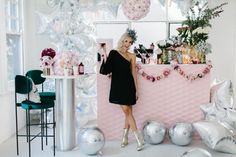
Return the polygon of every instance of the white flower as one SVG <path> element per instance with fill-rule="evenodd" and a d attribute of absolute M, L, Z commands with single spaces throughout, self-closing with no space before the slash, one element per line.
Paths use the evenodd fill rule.
<path fill-rule="evenodd" d="M 203 33 L 208 34 L 209 32 L 209 27 L 201 28 L 203 27 L 200 27 L 196 28 L 194 31 L 193 29 L 193 34 L 197 33 L 201 34 L 199 33 Z"/>
<path fill-rule="evenodd" d="M 166 44 L 166 40 L 160 40 L 155 44 L 159 45 L 158 44 L 161 46 L 165 46 Z"/>

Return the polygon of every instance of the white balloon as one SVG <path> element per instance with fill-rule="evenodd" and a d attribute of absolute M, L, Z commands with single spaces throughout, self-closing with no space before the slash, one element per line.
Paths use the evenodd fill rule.
<path fill-rule="evenodd" d="M 227 112 L 226 111 L 226 110 L 218 106 L 214 103 L 210 103 L 202 105 L 200 107 L 201 111 L 202 110 L 206 120 L 212 121 L 216 121 L 221 120 L 226 117 Z"/>
<path fill-rule="evenodd" d="M 192 149 L 184 153 L 183 154 L 181 157 L 212 157 L 212 156 L 207 150 L 200 148 L 195 148 L 193 149 Z"/>
<path fill-rule="evenodd" d="M 47 5 L 52 8 L 59 4 L 60 0 L 47 0 Z"/>
<path fill-rule="evenodd" d="M 223 81 L 219 81 L 215 79 L 212 84 L 211 86 L 210 93 L 210 100 L 212 103 L 215 102 L 221 107 L 226 108 L 233 107 L 233 89 L 232 82 L 229 80 Z"/>
<path fill-rule="evenodd" d="M 210 148 L 214 150 L 229 153 L 236 153 L 236 141 L 233 134 L 227 129 L 223 126 L 218 123 L 218 122 L 201 121 L 193 124 L 194 128 L 196 129 L 204 143 Z"/>
<path fill-rule="evenodd" d="M 51 22 L 51 18 L 49 17 L 50 16 L 39 12 L 35 12 L 36 16 L 37 28 L 37 33 L 40 34 L 48 34 L 49 30 L 50 32 L 49 28 L 49 25 L 47 25 Z"/>
<path fill-rule="evenodd" d="M 232 109 L 227 109 L 226 114 L 227 114 L 226 117 L 221 120 L 225 125 L 225 127 L 229 129 L 230 131 L 236 135 L 236 110 Z"/>
<path fill-rule="evenodd" d="M 98 0 L 100 1 L 94 0 L 80 0 L 80 8 L 82 11 L 83 12 L 91 12 L 96 13 L 100 11 L 100 13 L 103 12 L 103 13 L 108 11 L 109 12 L 115 17 L 117 16 L 117 12 L 120 4 L 121 4 L 122 0 Z"/>
<path fill-rule="evenodd" d="M 227 108 L 227 109 L 222 108 L 216 105 L 214 104 L 216 103 L 208 103 L 210 104 L 201 105 L 200 107 L 203 112 L 204 116 L 205 116 L 205 120 L 219 122 L 219 124 L 220 124 L 230 131 L 231 133 L 236 134 L 236 110 Z"/>
<path fill-rule="evenodd" d="M 84 127 L 88 122 L 93 121 L 97 119 L 97 115 L 96 102 L 97 102 L 96 98 L 90 98 L 86 97 L 86 98 L 80 96 L 82 95 L 76 95 L 76 104 L 77 104 L 76 108 L 76 112 L 77 124 L 78 128 Z"/>
<path fill-rule="evenodd" d="M 192 0 L 173 0 L 173 2 L 177 4 L 180 9 L 180 10 L 182 14 L 182 15 L 186 15 L 192 5 L 193 1 L 192 3 Z"/>
<path fill-rule="evenodd" d="M 232 108 L 233 106 L 233 86 L 231 81 L 229 80 L 226 81 L 225 80 L 217 91 L 216 96 L 217 96 L 216 101 L 217 105 L 218 105 L 225 108 L 230 108 L 228 107 Z"/>

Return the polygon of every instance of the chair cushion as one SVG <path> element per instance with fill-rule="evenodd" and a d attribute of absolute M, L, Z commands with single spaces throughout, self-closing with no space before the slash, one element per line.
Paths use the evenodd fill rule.
<path fill-rule="evenodd" d="M 47 109 L 53 107 L 54 107 L 54 101 L 49 101 L 46 103 L 36 103 L 29 100 L 25 100 L 21 102 L 21 107 L 24 109 Z"/>
<path fill-rule="evenodd" d="M 56 92 L 39 92 L 39 97 L 40 95 L 41 100 L 44 99 L 48 99 L 55 100 L 55 96 L 56 98 L 55 93 Z"/>

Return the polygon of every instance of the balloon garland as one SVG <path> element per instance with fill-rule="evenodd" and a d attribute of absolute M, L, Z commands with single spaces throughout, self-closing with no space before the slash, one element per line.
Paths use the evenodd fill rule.
<path fill-rule="evenodd" d="M 177 64 L 173 62 L 172 63 L 170 68 L 166 68 L 162 73 L 155 76 L 148 74 L 143 70 L 140 64 L 137 64 L 136 66 L 138 74 L 139 74 L 147 80 L 153 82 L 158 81 L 162 79 L 166 78 L 170 75 L 172 71 L 176 71 L 184 78 L 188 80 L 193 81 L 202 78 L 207 74 L 209 73 L 212 67 L 211 62 L 207 63 L 206 67 L 203 68 L 200 73 L 194 74 L 188 74 Z"/>

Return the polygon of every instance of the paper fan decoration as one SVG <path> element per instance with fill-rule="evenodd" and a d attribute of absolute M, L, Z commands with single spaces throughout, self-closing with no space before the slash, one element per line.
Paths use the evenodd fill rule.
<path fill-rule="evenodd" d="M 138 20 L 146 16 L 150 9 L 150 0 L 124 0 L 122 4 L 122 9 L 126 17 L 131 20 Z"/>

